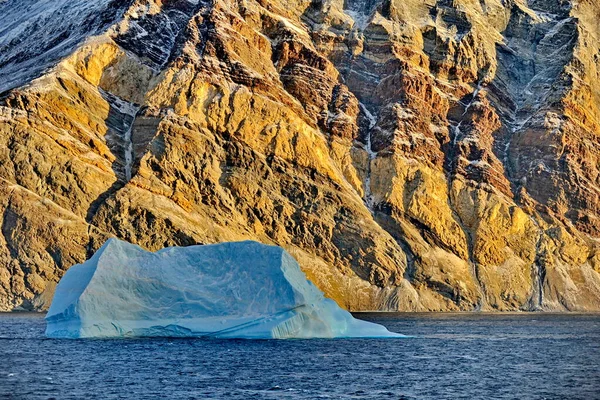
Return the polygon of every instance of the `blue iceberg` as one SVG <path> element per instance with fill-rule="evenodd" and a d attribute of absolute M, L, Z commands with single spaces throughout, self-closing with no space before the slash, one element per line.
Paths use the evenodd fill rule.
<path fill-rule="evenodd" d="M 281 248 L 250 241 L 180 248 L 168 248 L 152 254 L 137 246 L 111 238 L 87 262 L 71 267 L 58 284 L 47 318 L 46 336 L 54 338 L 170 337 L 201 337 L 257 339 L 284 338 L 335 338 L 364 337 L 375 338 L 402 337 L 380 325 L 356 319 L 329 299 L 307 279 L 292 256 Z"/>

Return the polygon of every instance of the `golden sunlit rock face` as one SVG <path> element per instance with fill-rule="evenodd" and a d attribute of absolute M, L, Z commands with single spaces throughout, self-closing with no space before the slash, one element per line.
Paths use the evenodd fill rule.
<path fill-rule="evenodd" d="M 0 2 L 0 26 L 12 20 L 0 39 L 0 310 L 47 308 L 57 281 L 69 266 L 85 261 L 110 236 L 156 250 L 164 247 L 249 239 L 283 246 L 327 295 L 349 310 L 432 311 L 473 310 L 600 310 L 600 6 L 593 0 L 205 0 L 68 1 L 30 0 Z"/>

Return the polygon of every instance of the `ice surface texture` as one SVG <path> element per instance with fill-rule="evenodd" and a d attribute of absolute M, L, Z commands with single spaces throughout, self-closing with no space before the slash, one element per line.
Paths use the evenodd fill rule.
<path fill-rule="evenodd" d="M 58 284 L 52 304 L 47 316 L 47 336 L 59 338 L 124 337 L 202 337 L 264 339 L 273 338 L 401 337 L 380 325 L 358 320 L 329 299 L 307 279 L 295 260 L 281 248 L 248 241 L 181 248 L 168 248 L 152 254 L 137 246 L 111 238 L 89 261 L 70 268 Z"/>

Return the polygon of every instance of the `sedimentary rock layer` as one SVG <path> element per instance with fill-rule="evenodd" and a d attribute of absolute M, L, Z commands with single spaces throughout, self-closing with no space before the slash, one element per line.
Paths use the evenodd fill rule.
<path fill-rule="evenodd" d="M 426 0 L 200 0 L 70 1 L 0 1 L 0 284 L 0 309 L 45 309 L 57 281 L 68 267 L 89 257 L 107 237 L 115 236 L 154 251 L 166 246 L 249 239 L 278 244 L 297 258 L 307 275 L 329 296 L 350 310 L 600 310 L 600 28 L 600 6 L 590 0 Z"/>

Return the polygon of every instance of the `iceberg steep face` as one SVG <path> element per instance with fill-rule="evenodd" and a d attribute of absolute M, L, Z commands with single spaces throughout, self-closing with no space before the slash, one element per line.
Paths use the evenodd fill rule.
<path fill-rule="evenodd" d="M 180 337 L 257 338 L 329 338 L 352 337 L 396 337 L 401 335 L 389 332 L 385 327 L 353 318 L 350 313 L 340 308 L 309 281 L 291 256 L 281 248 L 248 241 L 181 248 L 168 248 L 152 254 L 134 245 L 111 238 L 89 261 L 70 268 L 58 284 L 53 301 L 47 316 L 47 336 L 61 338 L 156 336 Z"/>

